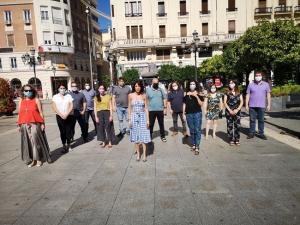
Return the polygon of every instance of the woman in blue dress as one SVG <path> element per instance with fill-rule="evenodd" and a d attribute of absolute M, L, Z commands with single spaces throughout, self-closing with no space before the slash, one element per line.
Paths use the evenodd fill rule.
<path fill-rule="evenodd" d="M 144 93 L 144 87 L 141 81 L 133 83 L 132 93 L 128 97 L 128 113 L 130 132 L 130 141 L 134 143 L 137 155 L 137 161 L 140 161 L 141 157 L 140 150 L 140 144 L 143 148 L 143 162 L 147 162 L 147 157 L 146 144 L 152 141 L 151 140 L 149 126 L 148 104 L 146 95 Z"/>

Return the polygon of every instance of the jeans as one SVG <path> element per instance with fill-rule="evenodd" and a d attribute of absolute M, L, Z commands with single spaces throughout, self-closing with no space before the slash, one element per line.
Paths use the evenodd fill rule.
<path fill-rule="evenodd" d="M 128 130 L 129 130 L 127 125 L 128 117 L 128 108 L 122 107 L 117 107 L 117 113 L 119 124 L 119 129 L 121 133 L 125 133 L 127 129 Z"/>
<path fill-rule="evenodd" d="M 88 133 L 89 127 L 89 118 L 91 115 L 92 120 L 94 124 L 95 130 L 97 133 L 97 127 L 95 119 L 95 115 L 93 110 L 89 110 L 85 112 L 84 117 L 86 125 L 86 130 Z"/>
<path fill-rule="evenodd" d="M 196 113 L 192 113 L 186 114 L 187 122 L 190 132 L 191 137 L 190 135 L 192 145 L 198 146 L 200 145 L 201 137 L 202 116 L 202 112 L 198 112 Z"/>
<path fill-rule="evenodd" d="M 74 138 L 75 132 L 76 121 L 78 121 L 79 124 L 81 129 L 82 135 L 80 135 L 84 138 L 82 139 L 86 139 L 88 136 L 87 130 L 86 129 L 86 125 L 84 117 L 84 115 L 82 115 L 81 116 L 80 111 L 76 110 L 74 110 L 74 113 L 72 117 L 70 118 L 72 118 L 71 123 L 71 133 L 73 138 Z"/>
<path fill-rule="evenodd" d="M 265 108 L 254 107 L 250 107 L 249 109 L 250 119 L 250 127 L 249 134 L 253 135 L 255 134 L 256 122 L 256 118 L 258 121 L 258 129 L 259 135 L 263 135 L 264 133 L 264 118 Z"/>
<path fill-rule="evenodd" d="M 160 130 L 160 134 L 161 138 L 165 138 L 164 120 L 164 112 L 162 111 L 149 111 L 149 125 L 151 137 L 152 139 L 153 130 L 155 122 L 156 117 L 157 118 L 159 125 Z"/>
<path fill-rule="evenodd" d="M 186 122 L 184 121 L 183 114 L 182 112 L 173 112 L 172 115 L 173 122 L 174 132 L 178 132 L 178 115 L 180 118 L 182 123 L 183 131 L 184 132 L 186 132 Z"/>
<path fill-rule="evenodd" d="M 71 115 L 68 116 L 65 120 L 60 117 L 61 116 L 56 115 L 56 118 L 57 122 L 60 132 L 61 141 L 63 145 L 68 144 L 70 144 L 72 135 L 72 121 L 73 119 Z"/>

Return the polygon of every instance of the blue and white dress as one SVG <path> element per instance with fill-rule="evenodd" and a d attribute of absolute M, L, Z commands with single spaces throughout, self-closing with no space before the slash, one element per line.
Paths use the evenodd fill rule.
<path fill-rule="evenodd" d="M 130 130 L 130 141 L 138 144 L 139 143 L 146 143 L 144 144 L 151 142 L 150 131 L 147 127 L 147 120 L 145 110 L 145 105 L 143 100 L 132 100 L 131 105 L 132 109 L 131 118 L 131 122 L 132 126 Z"/>

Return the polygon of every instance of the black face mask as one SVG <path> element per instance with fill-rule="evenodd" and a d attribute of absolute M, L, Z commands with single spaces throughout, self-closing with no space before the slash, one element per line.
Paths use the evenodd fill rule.
<path fill-rule="evenodd" d="M 158 87 L 158 83 L 154 83 L 152 86 L 153 88 L 157 90 L 159 86 Z"/>

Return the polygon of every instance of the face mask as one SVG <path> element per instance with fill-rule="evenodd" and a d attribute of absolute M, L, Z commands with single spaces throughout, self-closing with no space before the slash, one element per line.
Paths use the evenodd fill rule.
<path fill-rule="evenodd" d="M 255 79 L 258 83 L 259 82 L 262 80 L 262 76 L 256 76 Z"/>
<path fill-rule="evenodd" d="M 216 91 L 215 87 L 214 89 L 213 87 L 211 90 L 212 93 L 215 93 Z"/>
<path fill-rule="evenodd" d="M 174 86 L 173 89 L 173 90 L 177 91 L 175 90 L 178 90 L 178 86 Z"/>
<path fill-rule="evenodd" d="M 231 84 L 229 84 L 230 89 L 234 89 L 235 88 L 235 84 L 233 83 Z"/>
<path fill-rule="evenodd" d="M 78 88 L 76 87 L 72 87 L 72 91 L 75 92 L 79 91 L 78 90 Z"/>
<path fill-rule="evenodd" d="M 27 97 L 32 97 L 33 96 L 33 92 L 31 91 L 27 92 L 23 92 L 24 96 Z"/>
<path fill-rule="evenodd" d="M 152 83 L 152 87 L 157 90 L 159 86 L 158 87 L 158 83 L 154 83 L 153 85 Z"/>
<path fill-rule="evenodd" d="M 59 89 L 59 93 L 62 95 L 65 95 L 66 91 L 65 89 Z"/>
<path fill-rule="evenodd" d="M 190 86 L 190 90 L 193 91 L 196 89 L 196 85 L 195 84 L 191 84 Z"/>
<path fill-rule="evenodd" d="M 85 86 L 86 90 L 90 90 L 90 86 L 86 85 L 88 86 Z"/>

